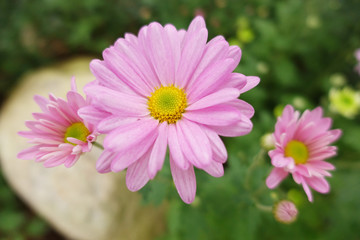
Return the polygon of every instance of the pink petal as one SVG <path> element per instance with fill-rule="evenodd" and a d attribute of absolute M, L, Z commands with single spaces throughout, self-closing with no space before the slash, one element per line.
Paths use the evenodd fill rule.
<path fill-rule="evenodd" d="M 328 130 L 332 123 L 332 120 L 329 118 L 324 118 L 316 122 L 311 122 L 306 125 L 301 124 L 301 122 L 299 122 L 298 131 L 296 132 L 297 140 L 305 142 L 305 141 L 309 141 L 312 139 L 322 135 L 324 133 Z"/>
<path fill-rule="evenodd" d="M 234 61 L 234 68 L 237 68 L 235 67 L 239 64 L 241 57 L 242 53 L 240 48 L 237 46 L 229 46 L 229 48 L 228 57 L 232 58 Z"/>
<path fill-rule="evenodd" d="M 191 35 L 194 34 L 195 34 L 202 29 L 206 28 L 206 25 L 203 17 L 199 16 L 198 16 L 194 18 L 190 24 L 188 28 L 187 33 Z"/>
<path fill-rule="evenodd" d="M 129 65 L 135 63 L 129 60 L 127 55 L 121 53 L 113 47 L 111 47 L 104 50 L 103 54 L 104 60 L 109 67 L 110 70 L 115 73 L 118 78 L 132 89 L 142 96 L 149 96 L 153 90 L 148 83 L 143 77 L 141 72 L 133 68 L 134 67 Z"/>
<path fill-rule="evenodd" d="M 206 31 L 206 25 L 204 19 L 201 17 L 197 17 L 193 19 L 193 20 L 190 24 L 187 31 L 183 30 L 179 30 L 179 33 L 181 33 L 179 37 L 181 38 L 181 48 L 183 49 L 186 44 L 191 40 L 193 36 L 197 34 L 198 32 L 205 29 Z"/>
<path fill-rule="evenodd" d="M 113 130 L 121 126 L 123 126 L 129 124 L 138 120 L 139 119 L 135 118 L 121 117 L 112 115 L 112 116 L 105 118 L 98 124 L 97 129 L 99 132 L 104 133 L 109 133 Z"/>
<path fill-rule="evenodd" d="M 185 144 L 189 147 L 191 154 L 189 155 L 184 152 L 185 156 L 188 158 L 191 163 L 199 168 L 205 165 L 208 165 L 212 159 L 212 152 L 209 140 L 204 131 L 198 124 L 192 122 L 185 119 L 181 119 L 183 120 L 177 122 L 177 126 L 180 128 L 184 138 L 179 138 L 179 140 L 183 145 Z"/>
<path fill-rule="evenodd" d="M 102 120 L 110 116 L 110 113 L 103 111 L 91 105 L 89 105 L 78 110 L 78 115 L 86 122 L 91 124 L 95 126 Z"/>
<path fill-rule="evenodd" d="M 333 170 L 336 168 L 333 165 L 327 162 L 323 161 L 310 161 L 307 163 L 313 167 L 319 168 L 320 169 L 329 170 Z"/>
<path fill-rule="evenodd" d="M 63 139 L 53 138 L 55 137 L 49 136 L 48 138 L 41 136 L 37 136 L 39 137 L 34 136 L 34 138 L 31 138 L 33 139 L 29 141 L 29 143 L 36 144 L 61 144 L 63 141 Z M 19 134 L 20 136 L 20 131 Z"/>
<path fill-rule="evenodd" d="M 169 125 L 168 126 L 168 142 L 170 153 L 171 156 L 175 163 L 180 168 L 184 170 L 188 169 L 189 165 L 189 164 L 184 157 L 179 141 L 179 138 L 175 124 L 171 124 Z"/>
<path fill-rule="evenodd" d="M 75 76 L 72 76 L 71 81 L 71 91 L 76 92 L 77 92 L 77 89 L 76 80 Z"/>
<path fill-rule="evenodd" d="M 126 83 L 136 89 L 140 87 L 145 88 L 149 95 L 153 91 L 155 87 L 159 87 L 160 83 L 153 67 L 150 60 L 149 56 L 147 55 L 149 52 L 149 46 L 148 48 L 149 40 L 147 34 L 148 26 L 142 27 L 139 32 L 139 37 L 136 45 L 132 44 L 125 40 L 121 38 L 116 41 L 115 45 L 115 49 L 118 51 L 119 57 L 123 59 L 136 74 L 136 82 L 130 81 L 133 78 L 125 79 Z"/>
<path fill-rule="evenodd" d="M 236 108 L 246 117 L 250 119 L 254 116 L 255 111 L 253 107 L 248 103 L 240 99 L 236 99 L 226 103 L 228 104 L 235 107 Z"/>
<path fill-rule="evenodd" d="M 187 111 L 182 115 L 186 118 L 190 120 L 201 124 L 215 126 L 227 126 L 232 124 L 236 122 L 241 119 L 241 114 L 239 110 L 229 105 L 225 104 L 220 104 L 215 106 L 214 106 L 203 109 L 190 111 Z"/>
<path fill-rule="evenodd" d="M 202 167 L 202 169 L 212 176 L 215 177 L 222 177 L 224 175 L 224 171 L 223 164 L 215 161 L 210 161 L 212 162 L 208 165 Z"/>
<path fill-rule="evenodd" d="M 67 94 L 67 104 L 71 107 L 73 111 L 77 114 L 77 111 L 82 107 L 86 106 L 86 102 L 84 98 L 79 94 L 77 92 L 69 91 Z"/>
<path fill-rule="evenodd" d="M 297 121 L 298 113 L 296 116 L 295 113 L 294 108 L 290 105 L 286 105 L 284 109 L 283 110 L 281 117 L 279 117 L 279 118 L 283 124 L 283 125 L 287 125 L 287 123 L 291 121 L 295 118 Z"/>
<path fill-rule="evenodd" d="M 186 108 L 187 111 L 192 110 L 196 110 L 205 108 L 209 107 L 230 101 L 238 98 L 240 93 L 237 89 L 233 88 L 225 88 L 220 90 L 206 96 L 197 101 Z"/>
<path fill-rule="evenodd" d="M 118 78 L 115 73 L 112 72 L 106 64 L 105 62 L 98 60 L 92 60 L 90 63 L 90 70 L 99 81 L 101 85 L 115 90 L 129 94 L 134 94 L 134 91 L 127 85 Z"/>
<path fill-rule="evenodd" d="M 337 153 L 337 147 L 333 146 L 328 146 L 330 147 L 326 147 L 323 151 L 319 151 L 311 154 L 308 160 L 309 161 L 313 162 L 314 161 L 324 160 L 331 157 L 335 156 Z"/>
<path fill-rule="evenodd" d="M 49 100 L 44 97 L 37 95 L 35 95 L 34 98 L 35 102 L 38 104 L 42 111 L 46 113 L 47 111 L 48 113 L 47 104 L 49 104 Z"/>
<path fill-rule="evenodd" d="M 178 167 L 174 162 L 170 156 L 170 166 L 173 179 L 178 192 L 181 198 L 185 203 L 190 204 L 194 200 L 196 192 L 196 180 L 194 170 L 195 169 L 191 166 L 186 170 L 184 170 Z"/>
<path fill-rule="evenodd" d="M 72 167 L 77 161 L 80 157 L 82 155 L 78 154 L 76 155 L 71 155 L 67 157 L 65 161 L 64 166 L 68 168 Z"/>
<path fill-rule="evenodd" d="M 307 167 L 307 166 L 300 164 L 295 166 L 295 171 L 305 177 L 311 177 L 311 174 L 308 168 Z"/>
<path fill-rule="evenodd" d="M 66 159 L 69 154 L 68 152 L 61 152 L 61 154 L 59 154 L 55 155 L 55 154 L 51 157 L 45 160 L 44 164 L 44 167 L 49 168 L 61 165 L 62 164 L 66 161 Z"/>
<path fill-rule="evenodd" d="M 46 120 L 54 123 L 55 124 L 66 128 L 68 126 L 68 122 L 61 118 L 56 118 L 59 116 L 54 116 L 48 113 L 32 113 L 33 117 L 37 120 Z"/>
<path fill-rule="evenodd" d="M 212 130 L 204 128 L 205 132 L 209 139 L 212 149 L 213 155 L 213 159 L 221 163 L 225 163 L 228 157 L 226 148 L 220 137 Z"/>
<path fill-rule="evenodd" d="M 310 152 L 312 152 L 320 150 L 324 148 L 336 140 L 341 136 L 341 130 L 337 129 L 333 130 L 328 131 L 317 137 L 305 142 L 308 146 Z"/>
<path fill-rule="evenodd" d="M 268 176 L 266 180 L 266 184 L 268 188 L 272 189 L 279 185 L 280 182 L 288 176 L 288 172 L 283 170 L 282 168 L 276 168 L 275 166 L 271 172 L 269 176 Z"/>
<path fill-rule="evenodd" d="M 175 78 L 175 85 L 180 88 L 184 88 L 187 84 L 190 79 L 192 74 L 196 68 L 198 64 L 201 59 L 206 44 L 208 31 L 204 28 L 192 35 L 187 31 L 183 44 L 179 66 L 176 73 Z"/>
<path fill-rule="evenodd" d="M 217 36 L 209 41 L 206 45 L 203 55 L 188 84 L 187 88 L 190 89 L 193 87 L 196 82 L 198 78 L 202 73 L 210 70 L 217 62 L 222 61 L 226 58 L 226 54 L 229 47 L 229 46 L 225 39 L 221 36 Z"/>
<path fill-rule="evenodd" d="M 302 184 L 303 188 L 307 196 L 309 201 L 312 202 L 313 202 L 313 197 L 310 189 L 308 185 L 304 179 L 302 182 Z"/>
<path fill-rule="evenodd" d="M 272 165 L 278 168 L 280 168 L 285 167 L 294 162 L 294 160 L 290 157 L 285 157 L 281 154 L 278 154 L 274 156 L 271 159 L 271 161 Z"/>
<path fill-rule="evenodd" d="M 307 182 L 309 186 L 318 192 L 323 193 L 328 193 L 330 191 L 330 187 L 327 181 L 323 178 L 315 177 L 311 177 L 313 178 L 307 178 Z"/>
<path fill-rule="evenodd" d="M 255 76 L 247 76 L 246 79 L 247 83 L 246 84 L 243 88 L 240 89 L 240 93 L 243 93 L 248 91 L 258 85 L 260 81 L 260 78 Z"/>
<path fill-rule="evenodd" d="M 301 184 L 303 182 L 303 178 L 302 175 L 296 172 L 292 173 L 292 176 L 294 180 L 297 184 Z"/>
<path fill-rule="evenodd" d="M 33 146 L 24 150 L 23 150 L 17 154 L 17 158 L 25 160 L 34 160 L 37 152 L 39 151 L 39 147 L 40 146 L 37 145 Z"/>
<path fill-rule="evenodd" d="M 239 120 L 236 122 L 230 125 L 226 126 L 209 126 L 209 128 L 213 130 L 218 134 L 222 136 L 228 137 L 232 137 L 241 136 L 248 134 L 250 132 L 251 132 L 253 126 L 252 123 L 249 118 L 245 117 L 246 116 L 241 116 Z"/>
<path fill-rule="evenodd" d="M 96 170 L 100 173 L 107 173 L 111 171 L 111 162 L 115 160 L 118 156 L 119 155 L 117 152 L 113 152 L 106 150 L 104 150 L 101 154 L 96 163 Z"/>
<path fill-rule="evenodd" d="M 178 68 L 178 67 L 180 60 L 181 51 L 180 46 L 181 41 L 178 36 L 178 32 L 174 26 L 170 24 L 166 24 L 164 28 L 166 33 L 169 40 L 169 44 L 171 45 L 172 53 L 173 66 L 174 70 L 173 74 L 174 74 L 170 79 L 172 79 L 171 83 L 174 84 L 175 79 L 175 72 Z"/>
<path fill-rule="evenodd" d="M 138 121 L 127 124 L 119 127 L 107 135 L 104 141 L 104 147 L 110 150 L 115 151 L 126 151 L 126 150 L 136 146 L 145 139 L 149 137 L 154 134 L 158 126 L 158 122 L 153 119 L 143 119 Z"/>
<path fill-rule="evenodd" d="M 218 89 L 224 82 L 228 78 L 230 74 L 233 70 L 232 66 L 234 61 L 231 59 L 226 59 L 223 61 L 218 62 L 211 67 L 208 71 L 204 71 L 196 80 L 191 88 L 187 89 L 188 99 L 190 103 L 194 102 L 211 93 Z"/>
<path fill-rule="evenodd" d="M 68 141 L 77 145 L 83 145 L 84 143 L 84 142 L 78 139 L 72 137 L 68 137 L 67 140 Z"/>
<path fill-rule="evenodd" d="M 167 148 L 167 128 L 168 124 L 166 123 L 161 123 L 158 128 L 158 136 L 153 146 L 148 165 L 148 174 L 151 180 L 152 179 L 153 179 L 158 171 L 162 168 L 164 161 Z"/>
<path fill-rule="evenodd" d="M 134 46 L 138 47 L 139 43 L 137 36 L 131 33 L 125 33 L 124 37 L 127 42 L 133 46 Z"/>
<path fill-rule="evenodd" d="M 152 63 L 152 65 L 162 85 L 165 86 L 172 84 L 175 76 L 175 70 L 174 58 L 171 47 L 169 38 L 164 29 L 159 23 L 153 22 L 148 27 L 147 33 L 148 41 L 147 45 L 149 53 L 148 55 Z"/>
<path fill-rule="evenodd" d="M 153 148 L 154 142 L 158 135 L 156 130 L 155 133 L 150 135 L 137 144 L 137 145 L 122 151 L 119 151 L 119 154 L 117 158 L 112 161 L 111 166 L 111 170 L 114 172 L 118 172 L 123 170 L 128 167 L 132 164 L 140 159 L 147 151 L 151 151 Z"/>
<path fill-rule="evenodd" d="M 48 106 L 49 114 L 52 115 L 53 118 L 56 118 L 60 120 L 66 125 L 68 125 L 68 126 L 72 124 L 72 120 L 63 112 L 56 106 L 51 105 L 49 104 Z"/>
<path fill-rule="evenodd" d="M 229 78 L 226 83 L 226 87 L 229 88 L 235 88 L 239 90 L 239 91 L 243 89 L 246 86 L 247 82 L 247 77 L 244 75 L 240 73 L 231 73 Z M 241 91 L 241 93 L 243 92 L 245 91 Z"/>
<path fill-rule="evenodd" d="M 94 99 L 92 104 L 106 111 L 111 112 L 119 113 L 121 115 L 130 116 L 144 116 L 148 114 L 147 105 L 147 100 L 141 97 L 120 92 L 104 87 L 100 86 L 88 86 L 83 89 L 87 95 Z"/>
<path fill-rule="evenodd" d="M 40 119 L 39 121 L 38 119 L 38 124 L 39 122 L 43 125 L 56 131 L 61 134 L 65 132 L 67 128 L 67 126 L 58 125 L 57 123 L 49 121 L 44 119 Z M 25 125 L 27 122 L 26 120 Z M 29 128 L 31 128 L 30 126 Z"/>
<path fill-rule="evenodd" d="M 128 167 L 126 174 L 126 184 L 129 190 L 134 192 L 140 190 L 150 179 L 148 175 L 148 167 L 149 159 L 151 151 L 149 150 L 139 159 Z"/>
<path fill-rule="evenodd" d="M 69 103 L 62 99 L 59 99 L 57 105 L 58 103 L 58 107 L 57 107 L 63 115 L 65 115 L 72 123 L 77 122 L 81 122 L 81 118 L 79 117 L 77 113 L 78 109 L 73 109 L 70 105 Z"/>

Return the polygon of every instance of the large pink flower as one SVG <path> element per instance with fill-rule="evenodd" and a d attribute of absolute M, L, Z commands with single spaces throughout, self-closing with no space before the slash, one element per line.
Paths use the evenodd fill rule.
<path fill-rule="evenodd" d="M 278 118 L 273 136 L 275 140 L 276 149 L 269 152 L 272 165 L 275 167 L 266 180 L 266 183 L 269 188 L 275 188 L 290 172 L 295 182 L 302 185 L 311 203 L 313 199 L 309 186 L 320 193 L 329 193 L 330 187 L 324 177 L 332 175 L 327 171 L 335 169 L 333 165 L 325 161 L 328 158 L 336 155 L 337 148 L 329 145 L 339 138 L 341 134 L 341 130 L 329 130 L 333 121 L 329 118 L 322 118 L 323 112 L 321 106 L 312 111 L 306 110 L 301 117 L 299 112 L 294 110 L 292 106 L 287 105 L 284 110 L 282 116 Z"/>
<path fill-rule="evenodd" d="M 72 79 L 71 90 L 67 94 L 67 101 L 49 94 L 49 99 L 36 95 L 34 99 L 40 107 L 43 113 L 32 113 L 36 121 L 26 121 L 25 124 L 31 131 L 20 131 L 19 135 L 30 139 L 29 142 L 36 145 L 22 151 L 18 154 L 18 158 L 22 159 L 31 160 L 35 159 L 38 162 L 44 162 L 44 167 L 53 167 L 63 164 L 67 167 L 73 166 L 79 158 L 82 153 L 90 151 L 92 146 L 92 142 L 96 140 L 96 135 L 94 125 L 83 120 L 77 113 L 80 108 L 90 104 L 90 99 L 86 100 L 77 92 L 76 88 L 75 79 Z"/>
<path fill-rule="evenodd" d="M 143 187 L 162 167 L 168 146 L 169 148 L 171 172 L 180 197 L 188 204 L 195 198 L 196 186 L 194 167 L 204 170 L 212 176 L 219 177 L 223 175 L 223 164 L 227 159 L 227 151 L 219 135 L 231 137 L 244 135 L 250 132 L 252 128 L 251 118 L 254 113 L 252 106 L 238 98 L 240 94 L 249 90 L 259 83 L 259 77 L 249 77 L 233 72 L 240 60 L 241 50 L 236 46 L 230 46 L 222 36 L 218 36 L 207 43 L 207 31 L 203 17 L 196 17 L 187 30 L 178 30 L 172 25 L 162 26 L 158 23 L 154 22 L 140 30 L 138 36 L 127 34 L 103 52 L 103 61 L 93 60 L 90 65 L 91 72 L 96 76 L 96 80 L 84 88 L 86 93 L 94 99 L 92 106 L 85 107 L 79 111 L 80 116 L 96 124 L 99 131 L 107 134 L 104 143 L 105 150 L 97 163 L 97 170 L 103 173 L 111 171 L 117 172 L 127 168 L 126 183 L 130 191 L 136 191 Z"/>

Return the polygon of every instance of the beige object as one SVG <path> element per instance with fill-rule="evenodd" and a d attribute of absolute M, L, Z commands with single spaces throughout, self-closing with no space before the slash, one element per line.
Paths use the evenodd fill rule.
<path fill-rule="evenodd" d="M 45 97 L 50 91 L 59 97 L 65 97 L 66 93 L 70 88 L 70 78 L 75 75 L 80 93 L 83 86 L 94 79 L 89 70 L 90 58 L 78 58 L 57 66 L 45 68 L 26 75 L 4 105 L 0 117 L 0 150 L 1 166 L 6 179 L 18 194 L 37 212 L 47 220 L 55 228 L 67 238 L 83 240 L 110 240 L 114 239 L 135 240 L 143 240 L 152 239 L 164 231 L 164 217 L 165 207 L 140 206 L 141 194 L 129 192 L 125 185 L 125 173 L 100 174 L 96 172 L 95 167 L 96 160 L 100 153 L 95 147 L 92 152 L 83 155 L 73 167 L 68 169 L 63 166 L 52 168 L 45 168 L 42 164 L 31 161 L 17 159 L 16 156 L 19 151 L 30 146 L 25 138 L 18 136 L 17 131 L 26 130 L 24 121 L 33 119 L 31 112 L 40 112 L 40 109 L 33 100 L 34 93 Z"/>

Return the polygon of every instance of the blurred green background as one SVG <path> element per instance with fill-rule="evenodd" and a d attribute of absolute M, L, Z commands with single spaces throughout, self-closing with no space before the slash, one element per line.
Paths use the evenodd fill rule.
<path fill-rule="evenodd" d="M 243 57 L 236 71 L 249 75 L 261 76 L 261 84 L 241 97 L 253 105 L 256 111 L 253 131 L 245 137 L 224 139 L 229 155 L 224 177 L 215 179 L 200 171 L 197 172 L 198 191 L 196 200 L 191 206 L 182 203 L 173 186 L 168 166 L 164 167 L 157 177 L 140 192 L 144 195 L 144 204 L 158 204 L 167 199 L 170 203 L 167 232 L 158 239 L 346 239 L 354 240 L 360 239 L 360 145 L 359 103 L 355 100 L 360 88 L 360 75 L 353 70 L 357 62 L 353 53 L 360 45 L 360 0 L 354 0 L 210 0 L 190 0 L 174 1 L 152 0 L 85 0 L 77 1 L 51 0 L 1 0 L 0 8 L 0 104 L 4 102 L 16 85 L 19 77 L 28 71 L 79 55 L 89 55 L 101 58 L 101 52 L 126 32 L 136 33 L 142 25 L 157 21 L 163 24 L 172 23 L 178 28 L 186 28 L 196 14 L 205 15 L 210 38 L 221 34 L 232 44 L 242 47 Z M 323 195 L 314 192 L 315 200 L 313 204 L 308 203 L 302 189 L 289 178 L 277 189 L 271 191 L 266 188 L 264 182 L 271 168 L 270 161 L 260 141 L 263 135 L 273 131 L 277 116 L 285 104 L 292 104 L 299 110 L 323 106 L 327 116 L 334 118 L 334 127 L 343 129 L 343 136 L 336 144 L 339 148 L 339 155 L 329 161 L 337 167 L 329 181 L 332 187 L 331 194 Z M 0 175 L 0 239 L 63 239 L 31 211 L 14 195 Z M 290 225 L 284 225 L 275 221 L 271 213 L 260 210 L 262 205 L 270 206 L 279 199 L 291 199 L 298 205 L 299 213 L 297 221 Z"/>

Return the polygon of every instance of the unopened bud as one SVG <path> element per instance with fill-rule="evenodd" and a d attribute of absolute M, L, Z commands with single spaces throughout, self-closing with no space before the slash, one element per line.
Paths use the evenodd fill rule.
<path fill-rule="evenodd" d="M 294 203 L 290 201 L 286 200 L 283 200 L 274 205 L 273 209 L 273 213 L 276 220 L 280 222 L 285 224 L 289 224 L 295 221 L 297 217 L 298 211 Z"/>

